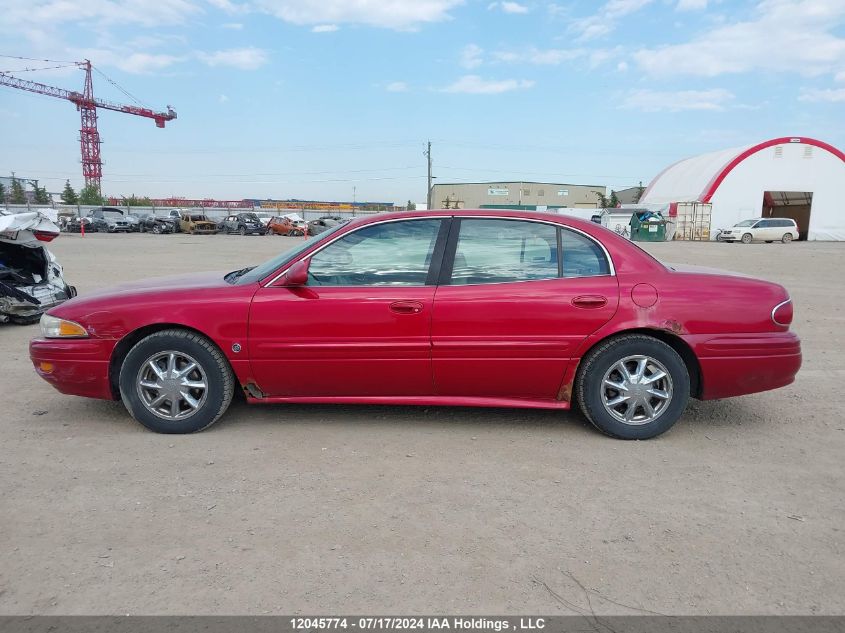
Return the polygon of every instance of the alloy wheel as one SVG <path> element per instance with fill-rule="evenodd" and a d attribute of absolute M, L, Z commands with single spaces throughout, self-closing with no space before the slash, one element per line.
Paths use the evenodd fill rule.
<path fill-rule="evenodd" d="M 189 418 L 202 408 L 208 394 L 208 379 L 203 369 L 195 359 L 183 352 L 175 351 L 162 351 L 151 356 L 141 365 L 136 378 L 136 389 L 142 404 L 157 417 L 173 421 Z"/>
<path fill-rule="evenodd" d="M 673 388 L 671 376 L 664 365 L 652 357 L 643 355 L 634 355 L 623 358 L 611 366 L 603 377 L 601 388 L 601 401 L 607 412 L 620 422 L 629 425 L 644 425 L 652 422 L 661 416 L 672 400 Z"/>

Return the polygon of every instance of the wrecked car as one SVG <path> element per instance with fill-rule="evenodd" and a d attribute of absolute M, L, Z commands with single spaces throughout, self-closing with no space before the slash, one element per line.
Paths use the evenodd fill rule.
<path fill-rule="evenodd" d="M 208 219 L 206 215 L 202 213 L 182 213 L 180 224 L 181 232 L 191 234 L 216 234 L 218 229 L 216 223 Z"/>
<path fill-rule="evenodd" d="M 53 255 L 44 245 L 59 235 L 59 227 L 44 214 L 37 212 L 6 214 L 0 211 L 0 322 L 11 322 L 21 324 L 35 323 L 45 311 L 60 304 L 76 295 L 76 289 L 65 282 L 62 269 Z"/>

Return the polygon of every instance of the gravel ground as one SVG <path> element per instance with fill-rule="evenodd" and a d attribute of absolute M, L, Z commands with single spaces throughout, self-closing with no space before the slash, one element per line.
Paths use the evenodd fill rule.
<path fill-rule="evenodd" d="M 800 614 L 845 614 L 845 424 L 840 403 L 845 370 L 845 285 L 841 282 L 845 244 L 810 243 L 755 245 L 664 243 L 647 247 L 660 259 L 735 269 L 785 284 L 794 296 L 806 360 L 795 385 L 776 391 L 719 402 L 694 402 L 672 432 L 649 442 L 612 441 L 593 430 L 577 415 L 543 411 L 358 406 L 249 406 L 239 402 L 209 431 L 193 436 L 156 436 L 130 419 L 121 404 L 60 395 L 34 374 L 26 344 L 37 328 L 0 324 L 4 395 L 0 429 L 0 614 L 531 613 Z M 133 279 L 192 270 L 240 268 L 298 243 L 295 238 L 222 236 L 64 235 L 51 246 L 80 292 Z"/>

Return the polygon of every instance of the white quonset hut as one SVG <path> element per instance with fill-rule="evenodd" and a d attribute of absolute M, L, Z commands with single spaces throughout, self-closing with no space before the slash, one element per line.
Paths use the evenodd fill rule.
<path fill-rule="evenodd" d="M 713 240 L 717 228 L 726 228 L 741 220 L 759 217 L 789 217 L 796 220 L 802 240 L 845 240 L 845 153 L 822 141 L 804 137 L 783 137 L 748 146 L 709 153 L 682 160 L 668 167 L 651 182 L 640 200 L 640 204 L 670 204 L 670 215 L 677 214 L 679 207 L 686 209 L 713 205 L 709 209 L 709 236 Z"/>

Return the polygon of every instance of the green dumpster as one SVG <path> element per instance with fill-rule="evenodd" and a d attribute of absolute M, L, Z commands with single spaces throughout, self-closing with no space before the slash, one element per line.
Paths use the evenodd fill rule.
<path fill-rule="evenodd" d="M 659 214 L 647 213 L 641 214 L 633 213 L 630 223 L 631 229 L 631 241 L 656 242 L 665 241 L 666 237 L 666 220 L 662 218 Z"/>

